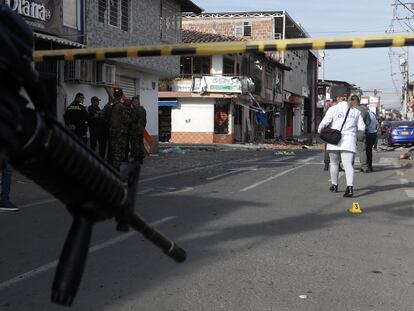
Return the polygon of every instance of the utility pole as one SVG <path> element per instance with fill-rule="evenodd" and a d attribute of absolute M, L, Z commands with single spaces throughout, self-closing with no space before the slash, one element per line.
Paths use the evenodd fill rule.
<path fill-rule="evenodd" d="M 408 89 L 409 83 L 409 63 L 408 59 L 409 55 L 409 51 L 407 47 L 407 50 L 405 54 L 400 57 L 400 61 L 401 71 L 403 76 L 402 95 L 402 119 L 407 119 L 407 115 L 408 97 L 409 96 L 408 92 L 409 88 Z"/>
<path fill-rule="evenodd" d="M 391 69 L 391 77 L 397 92 L 398 90 L 397 82 L 394 77 L 396 75 L 393 71 L 393 57 L 398 56 L 399 58 L 399 68 L 402 76 L 401 97 L 401 113 L 403 119 L 407 119 L 409 92 L 409 47 L 405 48 L 402 48 L 402 53 L 395 53 L 391 48 L 389 54 Z M 389 33 L 414 32 L 414 15 L 414 2 L 404 2 L 400 0 L 395 0 L 392 5 L 393 11 L 393 17 L 390 26 L 386 32 Z"/>

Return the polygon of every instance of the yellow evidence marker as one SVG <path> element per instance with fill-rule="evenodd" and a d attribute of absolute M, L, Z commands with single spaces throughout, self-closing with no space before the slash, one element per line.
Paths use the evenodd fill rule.
<path fill-rule="evenodd" d="M 352 206 L 353 207 L 348 210 L 348 211 L 353 214 L 358 214 L 362 213 L 362 211 L 358 202 L 354 202 Z"/>

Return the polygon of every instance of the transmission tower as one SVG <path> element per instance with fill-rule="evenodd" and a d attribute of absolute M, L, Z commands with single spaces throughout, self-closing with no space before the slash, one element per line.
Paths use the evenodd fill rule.
<path fill-rule="evenodd" d="M 401 111 L 403 119 L 407 119 L 409 95 L 409 47 L 404 48 L 400 48 L 396 50 L 391 48 L 388 53 L 389 57 L 391 78 L 393 82 L 396 92 L 401 96 Z M 414 33 L 414 2 L 404 2 L 400 0 L 394 0 L 392 4 L 393 17 L 389 26 L 386 32 L 389 33 L 401 33 L 405 32 Z M 413 117 L 412 112 L 408 116 L 411 120 Z M 396 78 L 401 77 L 400 81 Z M 397 72 L 396 68 L 400 69 Z"/>

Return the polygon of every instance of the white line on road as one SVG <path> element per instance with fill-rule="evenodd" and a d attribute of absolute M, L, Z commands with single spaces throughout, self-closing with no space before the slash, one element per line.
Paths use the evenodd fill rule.
<path fill-rule="evenodd" d="M 410 198 L 414 198 L 414 190 L 410 189 L 405 189 L 406 195 Z"/>
<path fill-rule="evenodd" d="M 6 281 L 0 283 L 0 291 L 1 291 L 16 284 L 26 280 L 34 277 L 42 273 L 52 269 L 56 267 L 58 263 L 58 259 L 51 262 L 27 272 L 26 272 Z M 107 248 L 115 244 L 119 243 L 128 239 L 138 234 L 139 233 L 135 232 L 130 232 L 114 238 L 102 243 L 96 245 L 89 248 L 89 254 L 93 253 L 100 250 Z M 171 217 L 166 217 L 154 222 L 149 225 L 156 226 L 171 220 L 176 219 L 176 216 L 169 216 Z"/>
<path fill-rule="evenodd" d="M 408 184 L 409 182 L 407 179 L 401 178 L 400 179 L 401 184 Z"/>
<path fill-rule="evenodd" d="M 397 169 L 396 174 L 400 176 L 404 176 L 404 172 L 403 172 L 399 170 L 398 171 Z"/>
<path fill-rule="evenodd" d="M 27 204 L 23 205 L 19 205 L 20 208 L 23 208 L 32 207 L 45 204 L 50 203 L 56 202 L 59 200 L 55 198 L 51 198 L 53 199 L 49 199 L 40 201 Z"/>
<path fill-rule="evenodd" d="M 278 174 L 265 179 L 261 181 L 244 188 L 239 191 L 244 192 L 255 188 L 263 184 L 273 180 L 277 178 L 285 175 L 293 171 L 301 168 L 307 165 L 308 164 L 305 164 L 286 170 Z"/>
<path fill-rule="evenodd" d="M 194 188 L 192 187 L 183 187 L 185 188 L 174 191 L 165 192 L 157 193 L 153 195 L 154 197 L 161 196 L 172 195 L 176 194 L 180 194 L 188 192 L 194 190 Z"/>

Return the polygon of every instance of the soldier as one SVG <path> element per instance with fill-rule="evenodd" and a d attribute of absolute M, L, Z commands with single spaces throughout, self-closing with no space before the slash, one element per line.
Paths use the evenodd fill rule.
<path fill-rule="evenodd" d="M 87 135 L 88 117 L 89 117 L 87 109 L 84 105 L 84 101 L 85 97 L 82 93 L 77 93 L 74 100 L 67 108 L 65 112 L 64 117 L 65 124 L 72 132 L 86 143 L 87 141 Z"/>
<path fill-rule="evenodd" d="M 146 112 L 145 108 L 141 106 L 139 96 L 134 96 L 132 99 L 132 107 L 133 111 L 132 116 L 132 121 L 130 130 L 131 142 L 131 148 L 132 156 L 134 157 L 134 161 L 139 161 L 140 164 L 143 164 L 143 160 L 145 156 L 144 137 L 144 133 L 147 121 L 146 118 Z"/>
<path fill-rule="evenodd" d="M 128 108 L 125 103 L 122 89 L 114 89 L 114 101 L 113 105 L 107 105 L 104 110 L 104 114 L 106 118 L 109 125 L 109 144 L 111 157 L 110 162 L 115 168 L 119 170 L 125 155 L 127 144 L 127 139 L 128 127 L 130 126 L 131 120 L 130 112 Z"/>
<path fill-rule="evenodd" d="M 369 168 L 367 159 L 366 148 L 366 140 L 367 142 L 366 132 L 358 131 L 357 134 L 357 149 L 361 165 L 360 170 L 361 171 L 365 173 L 369 173 Z M 359 98 L 355 95 L 353 102 L 353 106 L 360 111 L 361 115 L 366 126 L 370 125 L 371 121 L 371 120 L 370 116 L 368 112 L 365 108 L 361 106 Z"/>

